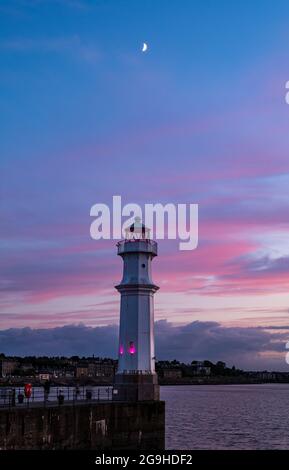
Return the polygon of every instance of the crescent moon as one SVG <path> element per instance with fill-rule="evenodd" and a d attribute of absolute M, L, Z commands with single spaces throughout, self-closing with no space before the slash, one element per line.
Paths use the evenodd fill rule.
<path fill-rule="evenodd" d="M 145 43 L 143 43 L 142 52 L 146 52 L 148 48 L 148 45 Z"/>

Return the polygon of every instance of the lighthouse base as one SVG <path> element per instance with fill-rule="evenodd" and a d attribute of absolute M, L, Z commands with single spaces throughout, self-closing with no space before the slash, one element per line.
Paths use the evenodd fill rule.
<path fill-rule="evenodd" d="M 160 391 L 156 374 L 116 374 L 115 376 L 113 394 L 113 400 L 118 401 L 134 401 L 132 402 L 141 401 L 158 401 L 160 398 Z"/>

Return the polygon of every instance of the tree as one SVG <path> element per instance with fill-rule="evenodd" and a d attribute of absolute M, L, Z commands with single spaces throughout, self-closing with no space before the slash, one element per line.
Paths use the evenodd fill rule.
<path fill-rule="evenodd" d="M 226 363 L 221 361 L 219 361 L 216 363 L 216 367 L 221 369 L 225 369 L 226 365 Z"/>

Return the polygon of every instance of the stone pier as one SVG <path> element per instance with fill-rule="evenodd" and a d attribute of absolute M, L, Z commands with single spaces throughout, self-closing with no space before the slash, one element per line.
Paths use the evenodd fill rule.
<path fill-rule="evenodd" d="M 41 406 L 19 407 L 0 409 L 0 450 L 25 449 L 55 449 L 126 450 L 163 450 L 165 438 L 165 403 L 161 401 L 147 401 L 134 403 L 122 402 L 109 402 L 90 404 L 85 403 Z"/>

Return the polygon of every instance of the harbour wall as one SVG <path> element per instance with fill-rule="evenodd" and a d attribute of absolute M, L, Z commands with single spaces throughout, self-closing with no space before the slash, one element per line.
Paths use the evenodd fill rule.
<path fill-rule="evenodd" d="M 39 406 L 4 408 L 0 410 L 0 450 L 47 449 L 55 450 L 66 449 L 115 450 L 163 450 L 165 443 L 165 403 L 161 401 L 126 403 L 125 402 L 85 403 Z"/>

